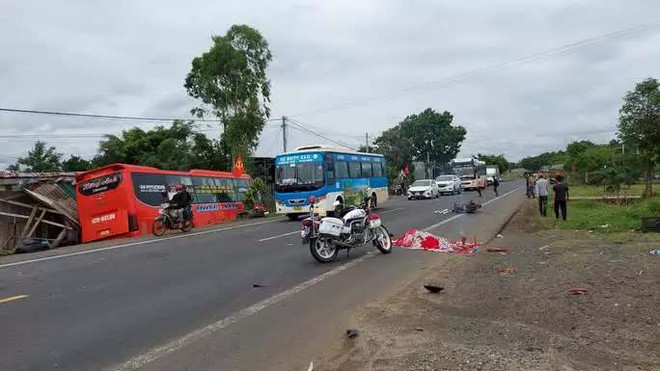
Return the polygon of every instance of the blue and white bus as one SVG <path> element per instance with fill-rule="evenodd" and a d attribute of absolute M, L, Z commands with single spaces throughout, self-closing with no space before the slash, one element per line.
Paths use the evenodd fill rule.
<path fill-rule="evenodd" d="M 298 147 L 295 151 L 277 155 L 275 161 L 275 196 L 277 213 L 285 215 L 294 221 L 300 215 L 309 212 L 309 198 L 313 195 L 316 199 L 317 211 L 318 215 L 325 215 L 334 209 L 333 204 L 336 200 L 346 204 L 358 204 L 365 196 L 372 197 L 373 207 L 388 199 L 388 182 L 386 172 L 385 160 L 383 155 L 357 152 L 321 146 Z"/>

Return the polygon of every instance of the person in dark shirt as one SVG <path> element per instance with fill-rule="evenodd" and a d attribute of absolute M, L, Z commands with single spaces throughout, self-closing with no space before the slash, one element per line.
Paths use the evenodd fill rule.
<path fill-rule="evenodd" d="M 499 195 L 498 190 L 499 184 L 499 180 L 497 176 L 494 176 L 493 179 L 493 189 L 496 196 L 497 198 Z"/>
<path fill-rule="evenodd" d="M 173 196 L 170 202 L 170 208 L 177 211 L 178 215 L 181 219 L 185 220 L 189 219 L 189 209 L 192 202 L 192 197 L 182 184 L 175 187 L 177 193 Z"/>
<path fill-rule="evenodd" d="M 559 176 L 555 179 L 557 179 L 557 183 L 553 186 L 554 198 L 554 208 L 555 214 L 557 219 L 559 219 L 560 211 L 563 220 L 565 221 L 567 217 L 567 202 L 569 199 L 569 187 L 562 183 L 563 177 Z"/>

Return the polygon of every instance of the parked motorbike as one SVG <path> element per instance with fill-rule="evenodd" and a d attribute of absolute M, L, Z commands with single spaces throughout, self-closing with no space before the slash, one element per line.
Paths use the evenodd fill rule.
<path fill-rule="evenodd" d="M 340 207 L 344 206 L 336 200 L 335 204 L 335 217 L 326 217 L 320 218 L 313 213 L 315 200 L 312 196 L 310 200 L 310 216 L 302 221 L 301 237 L 303 244 L 309 244 L 311 254 L 319 263 L 326 263 L 334 261 L 337 257 L 340 250 L 347 250 L 347 254 L 351 249 L 371 243 L 384 254 L 389 254 L 392 250 L 392 242 L 390 233 L 382 223 L 381 218 L 371 211 L 369 198 L 357 206 Z"/>
<path fill-rule="evenodd" d="M 172 209 L 170 203 L 162 203 L 159 211 L 159 215 L 154 220 L 152 228 L 152 231 L 155 236 L 161 236 L 168 230 L 180 229 L 184 232 L 191 231 L 194 225 L 191 218 L 184 217 L 185 209 L 184 209 L 182 214 L 177 210 Z"/>

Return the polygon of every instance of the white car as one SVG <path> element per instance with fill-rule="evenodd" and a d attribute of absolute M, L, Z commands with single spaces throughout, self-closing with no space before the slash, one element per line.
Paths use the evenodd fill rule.
<path fill-rule="evenodd" d="M 462 191 L 461 185 L 461 181 L 459 177 L 455 175 L 441 175 L 436 178 L 436 182 L 438 186 L 439 192 L 441 194 L 460 194 Z"/>
<path fill-rule="evenodd" d="M 418 180 L 413 183 L 408 190 L 407 195 L 408 200 L 425 198 L 429 199 L 433 198 L 437 198 L 439 195 L 439 190 L 437 184 L 434 180 L 426 179 L 422 180 Z"/>

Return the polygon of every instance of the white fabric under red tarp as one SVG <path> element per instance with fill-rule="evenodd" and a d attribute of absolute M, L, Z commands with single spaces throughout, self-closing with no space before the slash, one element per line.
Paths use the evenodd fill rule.
<path fill-rule="evenodd" d="M 410 229 L 402 236 L 392 241 L 394 246 L 398 246 L 407 249 L 414 249 L 463 254 L 472 254 L 478 252 L 478 243 L 468 243 L 461 241 L 452 242 L 444 238 L 436 236 L 430 233 L 421 231 L 414 229 Z"/>

